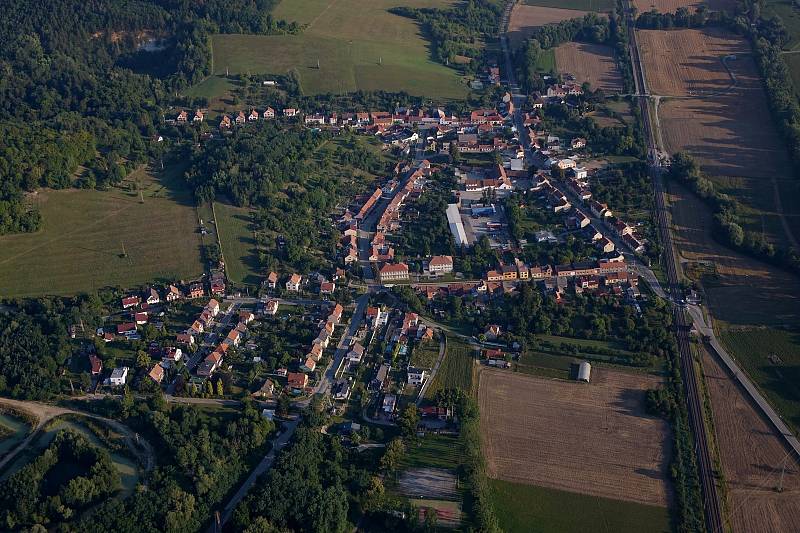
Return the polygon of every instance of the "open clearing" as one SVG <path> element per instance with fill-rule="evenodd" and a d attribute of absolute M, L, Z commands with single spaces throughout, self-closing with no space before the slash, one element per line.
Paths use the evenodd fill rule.
<path fill-rule="evenodd" d="M 460 499 L 457 488 L 456 477 L 451 471 L 439 468 L 411 468 L 403 472 L 398 482 L 399 489 L 405 495 L 409 497 L 442 499 L 452 501 Z"/>
<path fill-rule="evenodd" d="M 215 74 L 230 73 L 297 73 L 305 94 L 336 93 L 366 90 L 406 91 L 411 94 L 433 96 L 441 98 L 463 98 L 468 91 L 456 71 L 431 60 L 429 45 L 414 20 L 389 13 L 388 9 L 399 4 L 390 0 L 374 0 L 367 2 L 356 0 L 284 0 L 274 10 L 273 17 L 307 25 L 301 35 L 215 35 L 212 40 Z M 410 7 L 446 7 L 452 3 L 448 0 L 405 0 L 402 5 Z"/>
<path fill-rule="evenodd" d="M 264 275 L 259 276 L 259 265 L 255 239 L 252 229 L 252 217 L 250 209 L 237 207 L 221 202 L 215 202 L 214 207 L 223 256 L 225 260 L 226 274 L 231 281 L 238 283 L 257 284 L 263 279 Z"/>
<path fill-rule="evenodd" d="M 509 23 L 508 33 L 507 34 L 512 46 L 517 46 L 533 33 L 536 28 L 545 25 L 575 18 L 582 18 L 588 11 L 550 7 L 545 7 L 528 5 L 521 3 L 517 3 L 513 8 Z"/>
<path fill-rule="evenodd" d="M 501 370 L 485 369 L 480 374 L 479 395 L 483 449 L 486 456 L 487 472 L 491 478 L 652 505 L 667 506 L 670 499 L 667 482 L 668 427 L 665 421 L 644 414 L 644 391 L 659 386 L 660 380 L 652 375 L 624 373 L 594 366 L 591 384 L 539 378 Z"/>
<path fill-rule="evenodd" d="M 640 13 L 648 12 L 654 9 L 662 13 L 674 13 L 679 7 L 685 7 L 692 11 L 696 10 L 699 6 L 704 5 L 710 11 L 718 11 L 725 10 L 732 12 L 736 4 L 731 0 L 712 0 L 708 1 L 702 0 L 634 0 L 634 5 Z"/>
<path fill-rule="evenodd" d="M 32 203 L 41 210 L 44 228 L 33 234 L 8 235 L 0 237 L 0 295 L 5 297 L 18 296 L 34 297 L 49 294 L 73 294 L 115 285 L 129 287 L 162 279 L 189 279 L 202 273 L 203 267 L 200 256 L 200 236 L 192 198 L 180 180 L 180 168 L 164 172 L 158 179 L 142 170 L 132 174 L 123 184 L 108 191 L 88 190 L 43 190 L 31 196 Z M 145 203 L 140 203 L 140 194 L 132 187 L 138 181 Z"/>
<path fill-rule="evenodd" d="M 617 66 L 612 48 L 608 46 L 584 43 L 570 42 L 555 48 L 555 55 L 556 65 L 560 74 L 569 73 L 575 76 L 579 83 L 588 82 L 593 89 L 602 89 L 606 91 L 622 91 L 622 79 Z"/>
<path fill-rule="evenodd" d="M 703 372 L 713 408 L 714 425 L 727 488 L 730 527 L 734 532 L 757 533 L 765 531 L 800 531 L 800 468 L 768 424 L 756 410 L 737 384 L 710 353 L 704 352 L 703 357 Z M 786 461 L 786 473 L 783 479 L 783 492 L 779 493 L 774 490 L 779 481 L 783 462 Z"/>
<path fill-rule="evenodd" d="M 666 533 L 671 531 L 668 508 L 634 503 L 497 480 L 489 479 L 489 486 L 496 516 L 503 530 L 509 533 L 543 533 L 548 532 L 571 533 L 597 532 L 602 533 Z"/>
<path fill-rule="evenodd" d="M 452 388 L 459 388 L 468 393 L 472 390 L 474 379 L 474 372 L 475 350 L 461 341 L 457 337 L 449 336 L 447 340 L 447 351 L 440 367 L 426 392 L 425 397 L 429 399 L 433 398 L 438 390 Z"/>

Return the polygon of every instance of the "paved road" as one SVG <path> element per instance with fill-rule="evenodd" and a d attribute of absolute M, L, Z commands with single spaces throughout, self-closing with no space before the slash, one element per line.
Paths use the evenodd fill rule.
<path fill-rule="evenodd" d="M 694 438 L 704 505 L 706 528 L 713 533 L 720 533 L 724 531 L 722 512 L 711 452 L 708 442 L 702 397 L 699 391 L 699 382 L 690 345 L 689 334 L 690 323 L 683 308 L 674 304 L 682 299 L 682 289 L 679 283 L 678 269 L 671 232 L 668 213 L 664 198 L 659 153 L 656 140 L 656 134 L 651 120 L 647 86 L 642 63 L 640 57 L 630 2 L 626 0 L 625 5 L 627 13 L 629 47 L 637 94 L 644 95 L 636 100 L 639 105 L 648 146 L 648 155 L 656 200 L 656 221 L 665 252 L 665 265 L 669 287 L 668 291 L 672 296 L 682 378 L 687 401 L 688 415 Z"/>
<path fill-rule="evenodd" d="M 688 305 L 687 309 L 693 320 L 693 324 L 700 334 L 708 337 L 710 345 L 735 378 L 751 397 L 756 404 L 789 446 L 795 453 L 800 459 L 800 442 L 786 425 L 781 418 L 759 391 L 745 373 L 740 370 L 734 359 L 719 342 L 712 327 L 707 324 L 701 307 L 696 305 Z"/>
<path fill-rule="evenodd" d="M 333 358 L 313 391 L 314 394 L 328 394 L 331 386 L 337 376 L 352 339 L 363 321 L 369 300 L 369 294 L 363 294 L 356 301 L 355 309 L 347 328 L 338 345 Z M 264 457 L 224 507 L 220 520 L 220 525 L 227 523 L 239 502 L 243 499 L 259 477 L 271 467 L 279 450 L 291 439 L 299 424 L 300 416 L 297 419 L 284 425 L 284 430 L 274 442 L 272 449 Z M 295 403 L 295 405 L 302 408 L 307 406 L 311 402 L 309 398 Z M 207 533 L 216 533 L 218 529 L 216 522 L 212 522 Z"/>

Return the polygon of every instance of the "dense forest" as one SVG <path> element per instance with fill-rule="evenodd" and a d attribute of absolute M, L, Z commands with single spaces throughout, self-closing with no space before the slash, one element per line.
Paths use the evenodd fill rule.
<path fill-rule="evenodd" d="M 93 445 L 83 436 L 70 430 L 61 430 L 56 435 L 52 443 L 35 459 L 0 484 L 0 513 L 3 529 L 7 531 L 19 531 L 34 526 L 65 525 L 90 506 L 108 498 L 120 489 L 120 476 L 108 452 Z"/>
<path fill-rule="evenodd" d="M 26 206 L 24 194 L 41 186 L 61 188 L 69 186 L 103 187 L 120 181 L 126 174 L 148 158 L 150 139 L 163 120 L 162 109 L 169 101 L 170 95 L 209 74 L 211 57 L 207 36 L 214 31 L 263 33 L 299 31 L 298 27 L 274 21 L 268 13 L 277 0 L 190 1 L 186 0 L 133 0 L 125 3 L 108 0 L 50 0 L 44 10 L 41 3 L 33 0 L 2 1 L 3 16 L 0 20 L 0 212 L 0 233 L 32 231 L 38 229 L 41 219 Z M 160 45 L 150 52 L 140 46 L 154 41 Z"/>

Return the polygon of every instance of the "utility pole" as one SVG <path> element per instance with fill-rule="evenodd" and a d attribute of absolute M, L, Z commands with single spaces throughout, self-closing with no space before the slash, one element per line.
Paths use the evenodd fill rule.
<path fill-rule="evenodd" d="M 379 65 L 382 65 L 382 56 L 379 56 Z"/>
<path fill-rule="evenodd" d="M 320 61 L 318 57 L 317 64 L 317 70 L 321 70 L 320 63 Z"/>
<path fill-rule="evenodd" d="M 788 458 L 788 454 L 784 459 L 782 465 L 781 474 L 779 478 L 779 482 L 776 490 L 780 493 L 781 492 L 783 491 L 783 482 L 785 474 L 786 468 L 786 462 Z"/>

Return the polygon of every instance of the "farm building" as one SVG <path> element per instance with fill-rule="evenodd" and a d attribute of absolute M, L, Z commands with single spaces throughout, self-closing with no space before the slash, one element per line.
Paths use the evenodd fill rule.
<path fill-rule="evenodd" d="M 584 361 L 580 363 L 578 370 L 577 379 L 578 381 L 582 381 L 588 383 L 590 382 L 591 367 L 590 363 Z"/>

